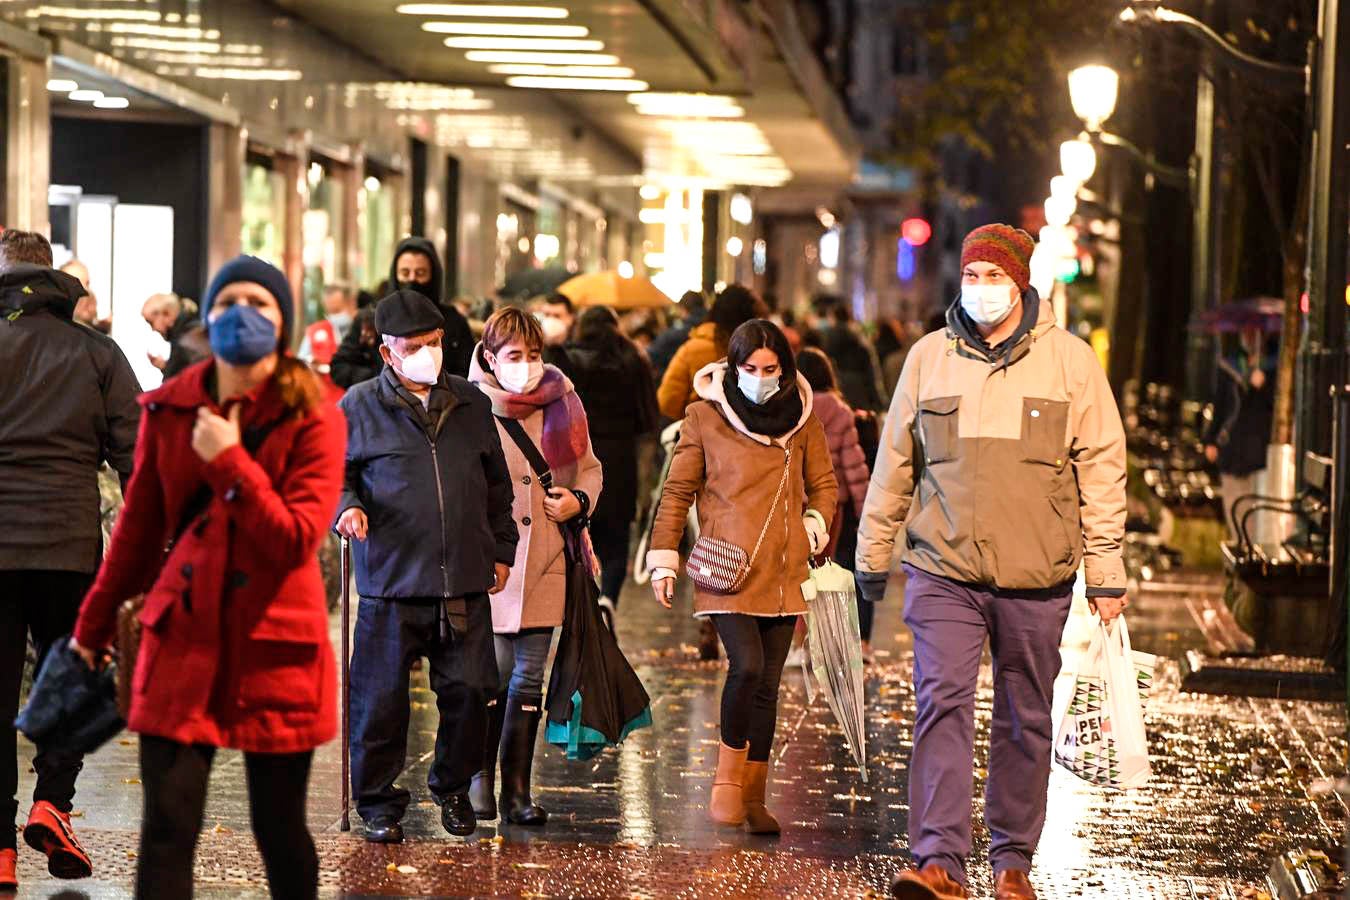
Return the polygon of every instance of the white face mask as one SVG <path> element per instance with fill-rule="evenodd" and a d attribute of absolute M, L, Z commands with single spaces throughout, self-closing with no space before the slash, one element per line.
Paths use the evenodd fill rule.
<path fill-rule="evenodd" d="M 402 363 L 400 373 L 409 380 L 422 385 L 431 385 L 436 383 L 441 372 L 443 352 L 441 347 L 424 346 L 406 357 L 402 357 L 390 348 L 391 354 Z"/>
<path fill-rule="evenodd" d="M 1016 302 L 1018 294 L 1015 286 L 988 284 L 968 284 L 962 286 L 961 303 L 963 310 L 976 324 L 988 327 L 996 325 L 1001 322 L 1008 316 Z"/>
<path fill-rule="evenodd" d="M 517 394 L 531 393 L 540 383 L 544 374 L 544 365 L 542 361 L 537 360 L 532 362 L 497 362 L 494 367 L 494 372 L 501 387 L 510 393 Z"/>
<path fill-rule="evenodd" d="M 780 385 L 780 375 L 760 377 L 752 375 L 741 369 L 737 370 L 737 382 L 739 390 L 752 404 L 761 405 L 766 402 L 778 392 Z"/>
<path fill-rule="evenodd" d="M 563 321 L 555 317 L 547 315 L 538 315 L 537 319 L 545 336 L 545 342 L 549 344 L 560 344 L 564 342 L 568 334 L 568 328 Z"/>
<path fill-rule="evenodd" d="M 352 314 L 344 311 L 331 314 L 327 318 L 331 325 L 340 332 L 345 333 L 353 322 L 354 318 Z"/>

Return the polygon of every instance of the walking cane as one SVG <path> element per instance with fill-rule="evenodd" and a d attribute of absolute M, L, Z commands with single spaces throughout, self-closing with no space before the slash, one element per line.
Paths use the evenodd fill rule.
<path fill-rule="evenodd" d="M 341 682 L 342 707 L 341 714 L 341 745 L 342 762 L 341 771 L 342 785 L 341 789 L 342 807 L 340 819 L 340 831 L 350 831 L 350 781 L 349 718 L 350 696 L 349 671 L 350 611 L 350 540 L 342 536 L 341 541 L 341 671 L 342 675 Z"/>

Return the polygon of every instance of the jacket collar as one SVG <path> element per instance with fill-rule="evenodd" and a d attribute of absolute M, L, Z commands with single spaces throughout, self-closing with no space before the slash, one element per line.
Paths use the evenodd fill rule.
<path fill-rule="evenodd" d="M 789 432 L 777 438 L 772 438 L 752 432 L 738 416 L 725 397 L 724 376 L 729 364 L 725 359 L 705 365 L 695 376 L 694 387 L 696 395 L 716 406 L 735 430 L 758 443 L 768 446 L 777 443 L 784 446 L 806 423 L 812 414 L 813 406 L 813 394 L 808 382 L 799 372 L 797 376 L 797 386 L 802 396 L 803 411 L 799 420 Z"/>
<path fill-rule="evenodd" d="M 992 352 L 976 332 L 972 331 L 961 309 L 959 296 L 949 307 L 946 316 L 947 321 L 946 336 L 952 347 L 964 355 L 986 362 L 1001 362 L 1001 366 L 1005 367 L 1019 361 L 1026 356 L 1035 341 L 1056 326 L 1054 311 L 1049 301 L 1041 299 L 1034 287 L 1029 287 L 1023 297 L 1023 319 L 1017 330 L 1008 340 L 1008 346 L 996 353 Z"/>
<path fill-rule="evenodd" d="M 157 389 L 143 393 L 138 399 L 142 406 L 152 408 L 162 406 L 180 409 L 195 409 L 203 405 L 218 413 L 223 412 L 215 401 L 209 386 L 215 376 L 215 360 L 211 358 L 184 369 L 178 376 L 170 379 Z M 244 406 L 244 421 L 254 423 L 263 420 L 269 420 L 286 413 L 275 376 L 259 385 L 235 402 L 242 402 Z"/>

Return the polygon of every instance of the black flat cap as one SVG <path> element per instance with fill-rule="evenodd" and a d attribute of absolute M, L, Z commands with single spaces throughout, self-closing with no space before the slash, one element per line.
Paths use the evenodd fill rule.
<path fill-rule="evenodd" d="M 383 298 L 376 307 L 375 318 L 376 329 L 380 334 L 396 337 L 405 337 L 433 331 L 444 327 L 444 317 L 434 302 L 422 294 L 412 290 L 400 289 Z"/>

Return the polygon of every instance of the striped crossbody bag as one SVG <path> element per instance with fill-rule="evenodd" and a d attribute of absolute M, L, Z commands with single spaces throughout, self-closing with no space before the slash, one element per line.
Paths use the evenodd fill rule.
<path fill-rule="evenodd" d="M 788 480 L 793 452 L 789 449 L 786 454 L 782 476 L 755 546 L 748 556 L 744 549 L 723 539 L 704 535 L 698 538 L 689 556 L 686 567 L 688 575 L 698 588 L 715 594 L 730 594 L 739 591 L 748 577 L 762 545 Z"/>

